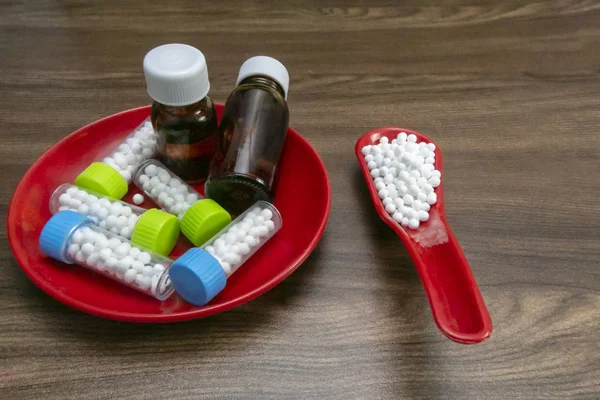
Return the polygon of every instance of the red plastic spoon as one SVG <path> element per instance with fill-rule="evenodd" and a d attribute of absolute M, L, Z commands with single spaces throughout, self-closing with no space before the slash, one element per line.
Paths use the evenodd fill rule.
<path fill-rule="evenodd" d="M 390 142 L 401 132 L 417 135 L 418 142 L 435 143 L 421 133 L 406 129 L 389 127 L 375 129 L 362 136 L 356 143 L 355 151 L 375 207 L 379 215 L 398 235 L 410 253 L 428 297 L 434 319 L 440 330 L 448 337 L 457 342 L 468 344 L 481 342 L 490 336 L 492 331 L 492 322 L 468 263 L 446 220 L 443 204 L 443 189 L 442 154 L 437 144 L 435 151 L 435 168 L 442 173 L 442 184 L 435 189 L 437 201 L 429 211 L 430 218 L 416 229 L 402 228 L 385 210 L 361 151 L 364 146 L 376 144 L 381 137 L 387 137 Z"/>

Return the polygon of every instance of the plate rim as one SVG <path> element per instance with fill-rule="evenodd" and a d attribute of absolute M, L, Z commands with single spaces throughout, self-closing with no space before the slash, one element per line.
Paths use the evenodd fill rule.
<path fill-rule="evenodd" d="M 25 189 L 22 184 L 32 173 L 32 171 L 41 158 L 45 158 L 55 153 L 62 143 L 69 140 L 91 126 L 127 113 L 133 113 L 151 109 L 150 104 L 122 111 L 103 117 L 75 130 L 45 150 L 30 166 L 20 180 L 10 199 L 7 215 L 7 234 L 10 247 L 14 258 L 19 266 L 33 283 L 45 293 L 54 299 L 70 307 L 98 317 L 126 322 L 143 323 L 163 323 L 183 321 L 206 317 L 231 309 L 254 299 L 276 286 L 295 271 L 308 257 L 316 247 L 321 239 L 327 224 L 331 208 L 331 187 L 328 175 L 323 161 L 312 145 L 298 132 L 291 127 L 287 128 L 304 141 L 318 162 L 318 167 L 325 177 L 326 191 L 326 203 L 325 214 L 315 235 L 298 259 L 272 278 L 254 289 L 238 297 L 223 303 L 201 307 L 189 311 L 172 314 L 140 314 L 129 312 L 109 311 L 71 297 L 56 289 L 53 285 L 31 273 L 30 268 L 23 265 L 21 261 L 25 250 L 16 247 L 14 236 L 14 224 L 18 221 L 13 221 L 15 200 Z M 216 106 L 224 103 L 215 102 Z"/>

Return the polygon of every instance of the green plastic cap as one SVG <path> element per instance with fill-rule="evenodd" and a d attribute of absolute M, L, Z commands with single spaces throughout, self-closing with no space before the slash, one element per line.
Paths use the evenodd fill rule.
<path fill-rule="evenodd" d="M 75 180 L 76 185 L 80 187 L 109 197 L 115 199 L 120 199 L 128 192 L 128 183 L 113 167 L 101 162 L 94 162 L 87 167 L 83 172 L 79 174 Z"/>
<path fill-rule="evenodd" d="M 138 219 L 133 230 L 131 242 L 135 244 L 161 255 L 166 256 L 173 250 L 180 232 L 180 224 L 178 219 L 174 216 L 158 209 L 150 209 L 142 214 Z"/>
<path fill-rule="evenodd" d="M 184 215 L 181 221 L 181 232 L 196 246 L 200 246 L 212 237 L 231 222 L 231 217 L 229 213 L 217 203 L 213 200 L 209 199 L 202 199 L 194 203 L 187 211 Z"/>

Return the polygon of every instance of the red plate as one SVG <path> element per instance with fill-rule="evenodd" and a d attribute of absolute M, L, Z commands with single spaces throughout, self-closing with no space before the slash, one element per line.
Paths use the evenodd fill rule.
<path fill-rule="evenodd" d="M 316 246 L 324 231 L 329 213 L 331 198 L 329 182 L 324 165 L 315 150 L 293 129 L 289 129 L 280 165 L 275 205 L 282 214 L 283 227 L 271 240 L 228 280 L 226 288 L 205 307 L 195 307 L 174 294 L 164 302 L 160 302 L 76 265 L 65 265 L 45 257 L 38 248 L 38 238 L 44 224 L 50 217 L 48 202 L 54 189 L 64 182 L 73 182 L 78 173 L 93 161 L 110 153 L 150 112 L 150 107 L 141 107 L 116 114 L 97 121 L 76 131 L 56 144 L 40 157 L 27 172 L 14 193 L 8 213 L 8 236 L 15 257 L 29 278 L 46 293 L 67 305 L 97 316 L 133 322 L 170 322 L 203 317 L 227 310 L 251 300 L 272 288 L 293 272 L 308 256 Z M 177 256 L 192 246 L 185 238 L 180 240 L 172 255 Z M 128 202 L 137 191 L 133 185 L 124 200 Z M 223 109 L 223 104 L 216 104 L 219 119 Z M 148 201 L 147 207 L 155 206 Z"/>

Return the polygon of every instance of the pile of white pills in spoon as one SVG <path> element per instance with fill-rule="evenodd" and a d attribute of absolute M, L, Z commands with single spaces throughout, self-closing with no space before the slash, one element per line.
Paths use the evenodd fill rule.
<path fill-rule="evenodd" d="M 146 119 L 136 130 L 132 132 L 126 140 L 118 146 L 116 150 L 109 155 L 101 161 L 114 169 L 129 183 L 138 166 L 141 162 L 154 156 L 157 148 L 156 135 L 154 130 L 150 121 Z"/>
<path fill-rule="evenodd" d="M 391 215 L 394 220 L 403 226 L 413 229 L 417 229 L 421 223 L 428 220 L 431 206 L 437 202 L 437 196 L 434 189 L 441 184 L 441 172 L 435 169 L 435 147 L 434 143 L 417 142 L 417 135 L 401 132 L 390 142 L 387 137 L 382 137 L 377 144 L 364 146 L 362 152 L 386 211 Z"/>

